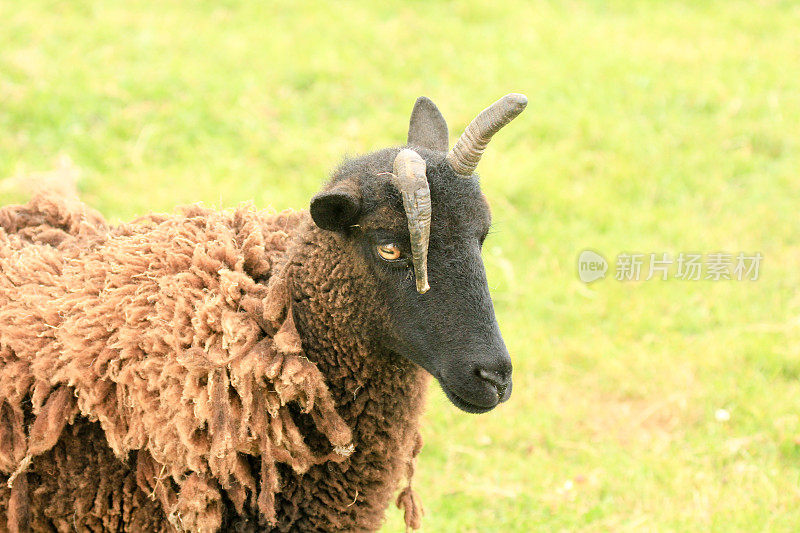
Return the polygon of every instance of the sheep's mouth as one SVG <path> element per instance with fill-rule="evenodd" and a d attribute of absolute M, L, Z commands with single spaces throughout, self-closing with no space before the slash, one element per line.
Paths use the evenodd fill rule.
<path fill-rule="evenodd" d="M 463 395 L 456 392 L 447 384 L 441 372 L 431 365 L 418 362 L 420 359 L 408 356 L 400 356 L 397 352 L 393 352 L 396 356 L 405 358 L 415 362 L 432 375 L 436 379 L 449 401 L 458 408 L 463 411 L 474 414 L 481 414 L 492 410 L 500 403 L 506 400 L 510 394 L 511 388 L 509 386 L 501 399 L 498 395 L 493 402 L 489 404 L 485 403 L 476 403 L 465 399 Z"/>
<path fill-rule="evenodd" d="M 447 387 L 439 375 L 436 375 L 437 380 L 448 399 L 457 407 L 463 411 L 474 414 L 481 414 L 492 410 L 498 405 L 499 401 L 490 406 L 474 404 L 465 399 Z"/>

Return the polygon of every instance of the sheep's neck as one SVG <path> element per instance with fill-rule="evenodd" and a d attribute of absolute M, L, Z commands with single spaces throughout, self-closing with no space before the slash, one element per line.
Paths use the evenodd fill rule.
<path fill-rule="evenodd" d="M 295 322 L 302 339 L 305 355 L 318 366 L 325 378 L 340 414 L 355 432 L 354 439 L 372 439 L 376 435 L 365 433 L 359 436 L 359 429 L 366 425 L 377 430 L 380 435 L 397 433 L 399 428 L 416 428 L 423 406 L 428 374 L 416 364 L 376 345 L 371 345 L 340 330 L 333 316 L 311 312 L 309 317 L 307 306 L 293 305 Z"/>
<path fill-rule="evenodd" d="M 308 358 L 316 363 L 325 377 L 342 417 L 357 431 L 363 419 L 384 419 L 386 427 L 411 426 L 416 427 L 424 399 L 424 392 L 427 387 L 427 374 L 416 364 L 383 348 L 374 333 L 385 328 L 384 310 L 379 308 L 368 285 L 374 281 L 368 269 L 357 261 L 346 261 L 351 250 L 336 256 L 328 255 L 330 250 L 347 249 L 346 241 L 340 236 L 316 228 L 309 218 L 288 254 L 287 272 L 292 312 Z"/>
<path fill-rule="evenodd" d="M 302 503 L 298 515 L 307 517 L 309 528 L 356 530 L 374 530 L 379 527 L 385 510 L 404 476 L 409 475 L 413 452 L 418 442 L 418 426 L 428 382 L 428 374 L 414 363 L 383 348 L 372 338 L 379 327 L 367 317 L 379 316 L 380 310 L 369 308 L 376 305 L 373 298 L 364 297 L 365 273 L 353 265 L 327 264 L 330 259 L 321 251 L 331 248 L 329 232 L 316 232 L 299 243 L 291 255 L 288 278 L 292 313 L 306 356 L 317 365 L 324 376 L 339 413 L 353 431 L 354 452 L 345 462 L 319 465 L 306 474 L 316 486 L 324 486 L 332 501 L 324 510 Z M 329 445 L 323 438 L 311 439 L 312 447 L 323 453 Z M 334 528 L 327 520 L 342 520 L 343 509 L 348 518 Z M 297 491 L 304 490 L 299 483 Z"/>
<path fill-rule="evenodd" d="M 420 367 L 394 354 L 369 349 L 350 339 L 339 338 L 333 325 L 318 316 L 304 316 L 303 306 L 295 305 L 295 321 L 303 341 L 306 356 L 316 364 L 325 377 L 339 413 L 352 430 L 354 453 L 344 462 L 317 466 L 305 475 L 314 482 L 305 481 L 330 495 L 330 505 L 321 510 L 311 492 L 301 499 L 298 514 L 310 522 L 301 524 L 300 529 L 374 531 L 380 527 L 387 508 L 404 478 L 410 478 L 413 472 L 414 454 L 420 445 L 418 427 L 428 381 L 427 375 Z M 323 438 L 314 438 L 310 444 L 320 453 L 326 451 L 327 443 Z"/>

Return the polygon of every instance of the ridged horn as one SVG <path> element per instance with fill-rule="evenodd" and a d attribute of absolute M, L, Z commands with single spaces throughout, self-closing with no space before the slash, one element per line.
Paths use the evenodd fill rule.
<path fill-rule="evenodd" d="M 476 168 L 491 137 L 522 112 L 527 104 L 527 96 L 516 93 L 510 93 L 482 111 L 467 127 L 456 143 L 447 155 L 447 160 L 458 175 L 470 176 Z"/>
<path fill-rule="evenodd" d="M 393 183 L 401 194 L 404 208 L 408 221 L 413 262 L 417 291 L 422 294 L 429 290 L 427 267 L 427 257 L 430 233 L 431 215 L 431 200 L 430 191 L 426 176 L 426 163 L 418 153 L 410 149 L 403 149 L 397 155 L 393 164 Z"/>

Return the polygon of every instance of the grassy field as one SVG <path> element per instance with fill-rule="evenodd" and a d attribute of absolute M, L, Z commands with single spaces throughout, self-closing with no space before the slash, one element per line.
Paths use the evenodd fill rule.
<path fill-rule="evenodd" d="M 478 418 L 456 411 L 437 388 L 431 390 L 417 484 L 426 509 L 425 532 L 632 531 L 795 531 L 800 523 L 800 221 L 800 6 L 789 1 L 649 2 L 407 2 L 267 3 L 257 2 L 0 2 L 0 201 L 27 199 L 30 175 L 73 162 L 83 198 L 115 221 L 196 201 L 227 208 L 247 199 L 263 206 L 303 208 L 341 157 L 403 142 L 413 99 L 424 93 L 435 100 L 449 121 L 453 138 L 480 109 L 508 91 L 527 93 L 529 109 L 496 139 L 481 165 L 484 189 L 494 208 L 495 228 L 484 250 L 500 324 L 515 362 L 515 392 L 509 404 Z M 615 281 L 613 259 L 621 252 L 694 252 L 763 253 L 758 281 Z M 576 257 L 586 247 L 602 252 L 613 265 L 606 279 L 587 285 L 577 280 Z M 400 512 L 391 508 L 384 531 L 401 531 Z"/>

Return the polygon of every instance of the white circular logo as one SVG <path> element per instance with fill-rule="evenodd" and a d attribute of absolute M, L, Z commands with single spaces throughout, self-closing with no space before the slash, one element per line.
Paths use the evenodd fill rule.
<path fill-rule="evenodd" d="M 603 256 L 591 250 L 583 250 L 578 257 L 578 275 L 580 280 L 586 283 L 590 283 L 599 279 L 604 278 L 608 268 L 608 263 Z"/>

